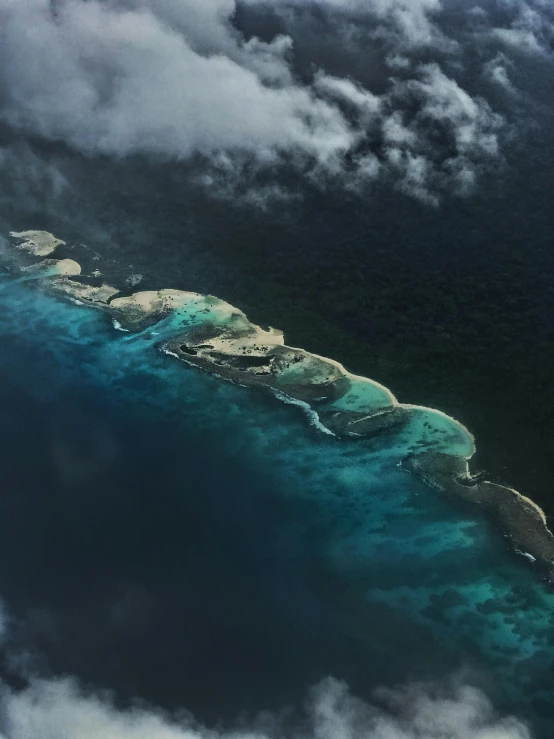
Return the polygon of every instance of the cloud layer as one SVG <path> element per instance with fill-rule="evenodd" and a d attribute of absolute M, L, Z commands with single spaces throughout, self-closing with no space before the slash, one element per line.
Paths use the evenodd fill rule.
<path fill-rule="evenodd" d="M 13 131 L 64 143 L 88 155 L 126 156 L 137 153 L 197 163 L 204 185 L 219 189 L 247 181 L 277 192 L 279 174 L 292 168 L 319 186 L 331 182 L 362 190 L 378 179 L 388 180 L 400 189 L 433 203 L 445 189 L 464 194 L 472 188 L 480 171 L 501 159 L 505 119 L 483 96 L 467 90 L 454 72 L 460 41 L 449 37 L 439 22 L 445 10 L 439 0 L 370 0 L 322 0 L 311 5 L 290 0 L 249 0 L 239 6 L 254 14 L 270 8 L 283 30 L 266 36 L 242 33 L 233 22 L 237 7 L 233 0 L 0 0 L 0 119 Z M 335 74 L 321 65 L 300 76 L 295 63 L 295 23 L 316 9 L 325 15 L 338 34 L 351 27 L 352 50 L 357 51 L 355 32 L 372 48 L 378 48 L 388 72 L 377 91 L 349 74 Z M 508 27 L 496 28 L 480 14 L 474 32 L 482 35 L 484 23 L 498 46 L 545 46 L 547 6 L 537 0 L 535 6 L 518 4 Z M 508 89 L 508 71 L 498 62 L 489 74 Z M 424 60 L 422 50 L 434 52 Z"/>
<path fill-rule="evenodd" d="M 514 717 L 501 718 L 496 715 L 487 699 L 477 689 L 461 687 L 439 693 L 418 687 L 377 695 L 374 706 L 352 697 L 343 683 L 330 679 L 323 682 L 313 690 L 302 720 L 292 722 L 283 718 L 269 715 L 261 716 L 250 725 L 226 732 L 210 730 L 198 725 L 189 717 L 177 721 L 151 709 L 117 710 L 108 697 L 86 694 L 70 679 L 45 681 L 40 679 L 19 694 L 4 688 L 0 705 L 2 739 L 97 739 L 104 736 L 113 739 L 286 739 L 415 739 L 531 739 L 527 728 Z"/>
<path fill-rule="evenodd" d="M 508 125 L 505 112 L 487 98 L 488 86 L 468 85 L 464 75 L 467 48 L 480 55 L 481 77 L 510 97 L 516 91 L 510 77 L 510 54 L 551 54 L 554 15 L 546 0 L 482 0 L 453 25 L 460 3 L 456 0 L 243 0 L 0 0 L 0 121 L 19 134 L 64 143 L 88 155 L 126 156 L 138 154 L 192 162 L 204 185 L 221 190 L 244 184 L 278 193 L 281 174 L 292 170 L 318 185 L 333 183 L 362 191 L 379 179 L 433 204 L 445 190 L 463 195 L 472 189 L 481 172 L 501 162 Z M 357 57 L 355 66 L 335 72 L 332 59 L 313 58 L 310 70 L 298 68 L 296 50 L 314 17 L 325 18 L 333 54 Z M 272 15 L 274 29 L 270 34 L 260 20 L 260 33 L 240 31 L 236 20 L 238 11 L 262 18 Z M 380 73 L 362 80 L 354 67 L 364 66 L 364 59 Z"/>

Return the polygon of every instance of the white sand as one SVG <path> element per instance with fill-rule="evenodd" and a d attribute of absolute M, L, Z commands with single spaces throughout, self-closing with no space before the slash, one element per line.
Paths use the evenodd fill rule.
<path fill-rule="evenodd" d="M 223 353 L 240 355 L 257 356 L 261 357 L 270 352 L 272 348 L 284 346 L 284 338 L 282 332 L 270 328 L 268 332 L 259 326 L 249 323 L 243 313 L 239 315 L 247 321 L 246 326 L 245 333 L 239 336 L 228 335 L 223 332 L 220 336 L 210 339 L 210 343 L 216 351 Z M 228 304 L 224 304 L 232 309 L 231 316 L 235 309 Z"/>
<path fill-rule="evenodd" d="M 88 285 L 73 281 L 67 277 L 62 277 L 52 281 L 53 288 L 70 296 L 73 298 L 82 300 L 91 303 L 105 306 L 111 297 L 119 293 L 118 289 L 106 284 L 97 287 Z"/>
<path fill-rule="evenodd" d="M 323 361 L 335 367 L 339 372 L 342 375 L 349 379 L 367 383 L 382 390 L 388 397 L 391 406 L 398 406 L 400 405 L 391 391 L 385 386 L 378 382 L 363 376 L 357 375 L 350 372 L 338 361 L 315 354 L 307 352 L 301 349 L 293 347 L 289 347 L 293 350 L 303 352 L 307 355 Z"/>
<path fill-rule="evenodd" d="M 76 276 L 81 274 L 81 267 L 79 263 L 73 260 L 69 259 L 65 259 L 61 260 L 57 260 L 56 265 L 53 266 L 56 275 L 63 276 Z"/>
<path fill-rule="evenodd" d="M 34 276 L 37 279 L 57 278 L 63 276 L 76 276 L 81 274 L 81 267 L 78 262 L 70 259 L 59 260 L 51 259 L 45 259 L 37 263 L 21 269 L 22 271 Z"/>
<path fill-rule="evenodd" d="M 146 314 L 159 312 L 163 310 L 176 310 L 195 301 L 200 301 L 205 297 L 197 293 L 168 289 L 164 289 L 159 291 L 143 291 L 135 293 L 130 296 L 118 298 L 112 301 L 111 305 L 115 308 L 122 310 L 128 309 L 139 310 Z"/>
<path fill-rule="evenodd" d="M 67 243 L 57 238 L 52 234 L 46 231 L 31 230 L 22 232 L 9 232 L 13 238 L 21 240 L 17 247 L 25 250 L 37 256 L 47 256 L 53 252 L 57 247 Z"/>
<path fill-rule="evenodd" d="M 110 303 L 113 308 L 124 310 L 131 309 L 139 310 L 145 313 L 157 312 L 163 308 L 163 303 L 160 298 L 158 291 L 143 291 L 127 297 L 116 298 Z"/>

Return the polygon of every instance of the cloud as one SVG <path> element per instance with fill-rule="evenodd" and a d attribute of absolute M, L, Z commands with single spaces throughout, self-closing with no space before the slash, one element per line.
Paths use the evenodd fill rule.
<path fill-rule="evenodd" d="M 546 0 L 478 0 L 466 15 L 466 20 L 470 22 L 472 33 L 465 37 L 474 47 L 482 49 L 488 47 L 493 51 L 503 50 L 507 53 L 515 52 L 528 57 L 552 58 L 554 47 L 554 6 Z M 442 0 L 456 4 L 457 0 Z"/>
<path fill-rule="evenodd" d="M 347 150 L 354 136 L 341 113 L 299 85 L 265 85 L 266 78 L 288 80 L 288 68 L 284 58 L 288 45 L 286 41 L 242 43 L 233 33 L 223 9 L 232 10 L 228 2 L 211 3 L 212 12 L 192 13 L 191 22 L 170 24 L 172 3 L 152 4 L 158 14 L 141 2 L 129 9 L 110 4 L 72 0 L 58 5 L 54 14 L 47 0 L 24 0 L 16 5 L 10 0 L 1 0 L 3 120 L 12 127 L 50 139 L 64 141 L 87 153 L 127 155 L 137 151 L 186 158 L 194 154 L 211 155 L 220 151 L 247 151 L 271 163 L 279 153 L 293 151 L 323 161 Z M 205 32 L 198 18 L 207 15 Z M 189 18 L 183 6 L 182 19 Z"/>
<path fill-rule="evenodd" d="M 502 42 L 506 47 L 515 49 L 522 52 L 534 55 L 546 55 L 552 53 L 554 38 L 554 11 L 551 3 L 540 0 L 504 0 L 502 4 L 509 12 L 509 19 L 507 23 L 493 29 L 493 36 Z"/>
<path fill-rule="evenodd" d="M 19 693 L 4 686 L 0 703 L 2 739 L 96 739 L 103 736 L 112 739 L 286 739 L 435 739 L 531 739 L 527 727 L 514 717 L 498 717 L 483 694 L 474 688 L 461 686 L 438 690 L 418 686 L 398 691 L 384 691 L 376 695 L 374 704 L 362 702 L 351 695 L 345 684 L 332 679 L 325 680 L 312 691 L 304 716 L 292 727 L 279 716 L 263 715 L 252 721 L 251 725 L 224 732 L 207 729 L 199 725 L 189 716 L 172 718 L 156 710 L 142 707 L 126 710 L 116 709 L 109 696 L 86 693 L 71 679 L 38 680 Z"/>
<path fill-rule="evenodd" d="M 281 183 L 291 171 L 317 187 L 337 186 L 363 193 L 376 182 L 385 182 L 428 203 L 437 203 L 444 192 L 467 195 L 485 171 L 502 163 L 504 135 L 509 128 L 504 114 L 464 83 L 462 29 L 458 39 L 444 20 L 452 7 L 444 0 L 201 0 L 0 0 L 0 122 L 21 136 L 63 143 L 87 156 L 125 157 L 135 155 L 187 162 L 202 186 L 229 198 L 241 191 L 245 200 L 259 204 L 296 195 Z M 497 63 L 500 47 L 544 48 L 548 35 L 550 8 L 541 0 L 503 0 L 503 14 L 490 17 L 483 3 L 480 14 L 472 13 L 471 43 L 496 43 L 483 63 L 486 78 L 505 96 L 515 93 L 505 64 Z M 346 37 L 345 60 L 370 56 L 382 76 L 362 80 L 356 68 L 333 71 L 333 58 L 314 58 L 311 68 L 298 66 L 297 53 L 307 21 L 316 10 L 326 18 L 335 47 Z M 236 21 L 236 11 L 246 9 L 255 16 L 268 8 L 279 23 L 275 30 L 243 33 Z"/>
<path fill-rule="evenodd" d="M 9 212 L 14 203 L 25 203 L 29 209 L 45 212 L 49 209 L 50 205 L 66 192 L 70 186 L 59 167 L 45 158 L 38 156 L 25 142 L 15 145 L 0 147 L 0 173 L 1 177 L 0 196 L 0 219 Z"/>
<path fill-rule="evenodd" d="M 313 8 L 350 19 L 368 19 L 374 21 L 377 35 L 394 41 L 395 45 L 407 49 L 430 45 L 448 46 L 450 43 L 434 22 L 434 17 L 442 8 L 441 0 L 312 0 L 312 2 L 304 0 L 243 0 L 248 6 L 264 5 L 278 8 Z"/>
<path fill-rule="evenodd" d="M 320 91 L 354 108 L 363 121 L 364 130 L 380 143 L 382 159 L 366 154 L 358 162 L 361 170 L 361 162 L 372 158 L 375 163 L 370 175 L 376 177 L 384 170 L 393 177 L 398 187 L 413 196 L 433 204 L 438 202 L 437 193 L 445 189 L 463 194 L 470 190 L 480 169 L 500 159 L 500 136 L 505 126 L 503 117 L 494 112 L 484 98 L 472 97 L 453 79 L 447 76 L 435 63 L 419 65 L 414 78 L 396 82 L 386 94 L 376 97 L 342 80 L 320 76 L 316 84 Z M 364 178 L 371 176 L 365 171 Z"/>
<path fill-rule="evenodd" d="M 484 65 L 483 70 L 484 76 L 494 84 L 498 86 L 510 94 L 513 98 L 517 97 L 519 93 L 511 81 L 510 72 L 512 64 L 505 54 L 500 52 L 492 59 Z"/>

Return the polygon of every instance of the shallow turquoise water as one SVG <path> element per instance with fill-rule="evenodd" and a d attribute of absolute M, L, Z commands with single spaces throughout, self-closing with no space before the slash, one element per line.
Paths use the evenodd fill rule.
<path fill-rule="evenodd" d="M 352 378 L 350 390 L 343 397 L 325 405 L 325 410 L 334 410 L 357 411 L 370 413 L 378 409 L 387 407 L 391 405 L 391 400 L 388 394 L 381 388 L 378 385 L 366 382 L 362 379 Z"/>
<path fill-rule="evenodd" d="M 554 595 L 546 592 L 530 565 L 507 550 L 500 534 L 473 510 L 454 505 L 398 467 L 399 456 L 413 441 L 408 428 L 370 441 L 341 441 L 318 432 L 299 408 L 282 404 L 263 393 L 238 388 L 191 369 L 155 350 L 156 328 L 137 337 L 114 330 L 104 313 L 61 300 L 3 275 L 0 293 L 0 371 L 38 403 L 79 404 L 78 389 L 94 392 L 108 406 L 144 425 L 147 434 L 164 424 L 179 449 L 195 439 L 209 451 L 197 464 L 218 467 L 233 459 L 275 491 L 287 513 L 271 535 L 272 547 L 272 568 L 252 569 L 250 586 L 270 593 L 271 626 L 250 615 L 247 628 L 272 638 L 280 623 L 289 624 L 285 640 L 292 653 L 308 633 L 321 660 L 315 671 L 342 669 L 340 659 L 331 658 L 330 642 L 338 653 L 354 643 L 360 674 L 366 664 L 368 684 L 422 677 L 442 678 L 454 669 L 468 669 L 470 678 L 483 684 L 498 704 L 532 718 L 550 736 L 547 712 L 553 686 L 554 642 Z M 218 532 L 226 531 L 233 499 L 210 506 Z M 232 550 L 218 551 L 221 536 L 213 546 L 214 572 Z M 248 568 L 253 551 L 260 552 L 264 545 L 259 541 L 238 568 Z M 237 550 L 244 545 L 244 532 L 227 546 Z M 185 492 L 189 499 L 205 495 L 201 486 Z M 236 496 L 243 506 L 244 487 L 250 484 L 245 477 Z M 184 475 L 195 462 L 184 456 Z M 154 453 L 150 465 L 155 476 L 157 459 Z M 179 494 L 179 480 L 173 480 L 175 494 Z M 152 486 L 154 501 L 162 494 Z M 240 680 L 250 680 L 246 670 Z M 416 414 L 414 424 L 424 423 Z"/>

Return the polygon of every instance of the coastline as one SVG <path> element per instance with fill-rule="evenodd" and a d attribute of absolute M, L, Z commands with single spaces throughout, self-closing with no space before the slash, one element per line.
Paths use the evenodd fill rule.
<path fill-rule="evenodd" d="M 30 230 L 22 232 L 17 232 L 11 231 L 10 236 L 18 241 L 17 248 L 26 251 L 35 256 L 47 256 L 55 251 L 58 246 L 65 245 L 66 242 L 59 239 L 49 232 L 34 230 Z"/>
<path fill-rule="evenodd" d="M 445 452 L 437 440 L 416 442 L 422 446 L 400 458 L 400 465 L 443 493 L 479 506 L 500 526 L 512 549 L 546 572 L 546 581 L 554 587 L 554 537 L 548 528 L 545 514 L 537 504 L 514 489 L 485 480 L 474 480 L 469 471 L 469 462 L 476 450 L 474 435 L 462 424 L 447 414 L 428 407 L 400 403 L 388 388 L 368 378 L 348 372 L 340 362 L 285 344 L 282 332 L 272 329 L 266 330 L 250 322 L 242 311 L 212 296 L 170 289 L 145 291 L 121 298 L 119 288 L 103 283 L 92 285 L 79 281 L 80 265 L 72 260 L 46 259 L 22 269 L 33 274 L 22 279 L 46 279 L 51 289 L 74 301 L 104 310 L 109 314 L 115 329 L 128 333 L 131 338 L 153 327 L 163 327 L 166 333 L 152 342 L 157 348 L 187 364 L 244 387 L 265 387 L 282 401 L 300 406 L 320 430 L 337 437 L 359 441 L 387 431 L 392 427 L 404 428 L 416 421 L 436 435 L 444 437 L 443 447 L 451 444 L 456 451 Z M 45 232 L 28 231 L 10 234 L 19 239 L 33 235 L 34 243 L 47 244 L 48 252 L 26 249 L 35 256 L 50 254 L 64 242 Z M 367 399 L 358 399 L 368 392 Z"/>
<path fill-rule="evenodd" d="M 486 480 L 478 479 L 474 481 L 470 475 L 468 460 L 441 454 L 424 453 L 402 461 L 402 466 L 422 479 L 430 486 L 451 497 L 459 499 L 480 507 L 501 530 L 515 553 L 523 556 L 544 571 L 546 581 L 550 587 L 554 587 L 554 569 L 552 565 L 552 554 L 554 550 L 554 537 L 548 527 L 545 514 L 537 504 L 514 489 Z"/>

